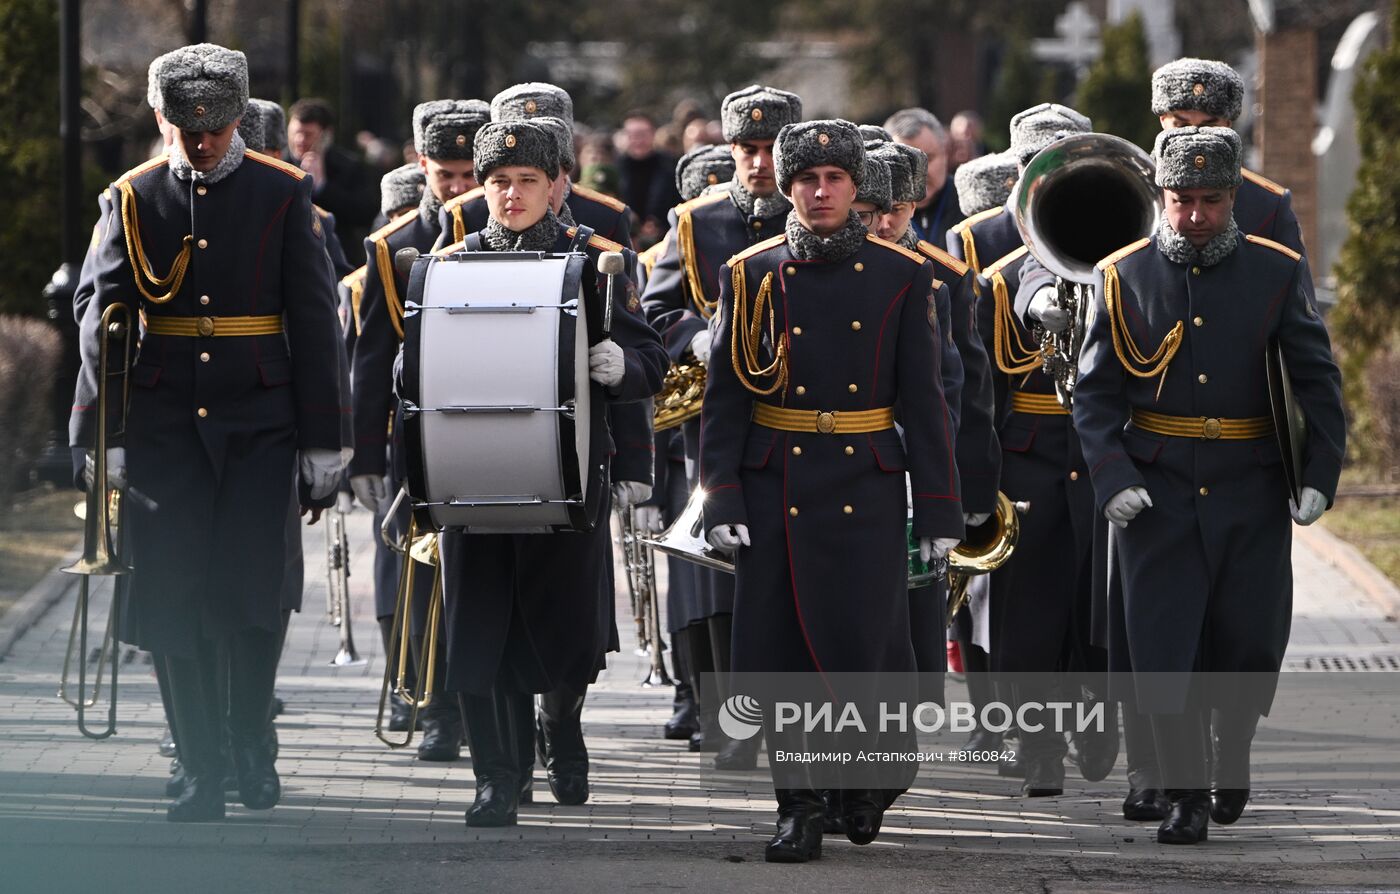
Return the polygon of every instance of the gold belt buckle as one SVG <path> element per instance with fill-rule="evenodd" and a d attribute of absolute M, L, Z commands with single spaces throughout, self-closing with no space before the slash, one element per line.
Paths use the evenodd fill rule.
<path fill-rule="evenodd" d="M 816 428 L 819 433 L 828 434 L 834 432 L 836 425 L 835 413 L 831 412 L 819 412 L 816 421 Z"/>
<path fill-rule="evenodd" d="M 196 326 L 197 331 L 200 336 L 207 337 L 213 336 L 215 329 L 215 323 L 212 317 L 202 316 L 197 319 Z"/>
<path fill-rule="evenodd" d="M 1203 437 L 1208 440 L 1214 440 L 1220 438 L 1222 431 L 1221 421 L 1217 418 L 1205 418 L 1203 421 Z"/>

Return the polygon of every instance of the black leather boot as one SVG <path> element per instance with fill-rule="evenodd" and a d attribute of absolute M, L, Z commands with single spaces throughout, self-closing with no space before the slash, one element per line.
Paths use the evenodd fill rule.
<path fill-rule="evenodd" d="M 503 697 L 512 732 L 512 745 L 517 756 L 516 768 L 520 782 L 519 795 L 519 805 L 533 804 L 533 772 L 536 761 L 537 735 L 535 710 L 535 696 L 528 693 L 514 693 Z"/>
<path fill-rule="evenodd" d="M 1170 810 L 1170 804 L 1163 789 L 1151 724 L 1148 716 L 1138 713 L 1132 700 L 1124 699 L 1121 713 L 1129 790 L 1123 802 L 1122 811 L 1124 818 L 1130 821 L 1162 821 Z"/>
<path fill-rule="evenodd" d="M 491 827 L 512 826 L 516 824 L 520 786 L 516 765 L 517 758 L 509 706 L 503 697 L 484 696 L 462 693 L 459 697 L 461 714 L 464 718 L 476 783 L 475 800 L 464 816 L 468 827 Z"/>
<path fill-rule="evenodd" d="M 776 834 L 765 847 L 765 861 L 779 863 L 803 863 L 821 858 L 822 832 L 824 817 L 823 802 L 819 794 L 813 790 L 779 789 L 775 792 L 778 802 L 778 820 Z"/>
<path fill-rule="evenodd" d="M 1212 720 L 1211 735 L 1213 755 L 1210 816 L 1213 821 L 1222 825 L 1231 825 L 1240 818 L 1250 798 L 1250 751 L 1259 718 L 1258 713 L 1248 708 L 1241 707 L 1226 711 L 1215 711 Z"/>
<path fill-rule="evenodd" d="M 760 732 L 747 739 L 739 740 L 724 737 L 724 744 L 714 758 L 714 769 L 725 771 L 748 771 L 756 769 L 759 752 L 763 739 Z"/>
<path fill-rule="evenodd" d="M 412 705 L 395 693 L 390 693 L 390 713 L 388 730 L 392 732 L 406 732 L 409 728 L 409 724 L 413 717 Z M 392 636 L 393 616 L 378 619 L 382 644 L 388 661 L 396 661 L 397 656 L 388 654 Z M 405 686 L 412 692 L 416 687 L 416 667 L 410 661 L 405 680 Z M 420 716 L 415 723 L 415 730 L 422 730 L 422 720 Z"/>
<path fill-rule="evenodd" d="M 1025 770 L 1025 778 L 1022 787 L 1023 794 L 1029 797 L 1053 797 L 1063 794 L 1065 774 L 1064 759 L 1060 754 L 1048 753 L 1025 757 L 1020 762 Z"/>
<path fill-rule="evenodd" d="M 884 808 L 884 796 L 872 790 L 860 789 L 846 789 L 841 792 L 842 817 L 845 833 L 848 840 L 857 845 L 865 845 L 874 841 L 878 835 L 882 823 Z"/>
<path fill-rule="evenodd" d="M 258 810 L 270 809 L 279 802 L 281 793 L 280 780 L 276 770 L 271 746 L 266 735 L 249 740 L 235 740 L 232 744 L 232 754 L 240 802 L 249 809 Z"/>
<path fill-rule="evenodd" d="M 562 805 L 581 805 L 589 798 L 588 770 L 589 758 L 581 727 L 581 714 L 585 696 L 560 687 L 541 696 L 539 702 L 538 730 L 542 743 L 548 784 L 556 800 Z"/>
<path fill-rule="evenodd" d="M 181 760 L 185 780 L 166 811 L 169 822 L 202 822 L 222 820 L 225 815 L 223 785 L 224 772 L 223 727 L 213 665 L 216 659 L 213 644 L 205 642 L 202 654 L 194 658 L 164 657 L 171 703 L 171 718 L 182 753 Z"/>
<path fill-rule="evenodd" d="M 170 775 L 165 784 L 165 793 L 167 797 L 176 798 L 183 789 L 187 780 L 187 776 L 182 763 L 176 758 L 172 762 Z"/>
<path fill-rule="evenodd" d="M 1210 801 L 1205 789 L 1173 790 L 1167 793 L 1171 806 L 1169 814 L 1159 827 L 1156 840 L 1163 844 L 1197 844 L 1207 841 L 1208 835 Z"/>
<path fill-rule="evenodd" d="M 699 719 L 693 689 L 689 683 L 680 682 L 676 684 L 673 705 L 673 716 L 664 724 L 663 737 L 667 740 L 688 740 L 699 731 Z"/>
<path fill-rule="evenodd" d="M 227 643 L 229 709 L 227 718 L 233 774 L 241 803 L 250 809 L 259 810 L 269 809 L 278 803 L 281 794 L 280 781 L 275 768 L 276 740 L 273 724 L 273 688 L 282 645 L 281 634 L 249 628 L 236 634 Z"/>
<path fill-rule="evenodd" d="M 1116 764 L 1120 748 L 1117 702 L 1113 700 L 1102 700 L 1086 697 L 1086 712 L 1101 705 L 1104 719 L 1102 732 L 1097 729 L 1083 731 L 1073 730 L 1074 760 L 1082 778 L 1090 782 L 1102 781 L 1110 774 Z"/>
<path fill-rule="evenodd" d="M 719 751 L 727 740 L 718 726 L 719 693 L 713 687 L 714 674 L 713 653 L 711 648 L 709 626 L 704 620 L 689 625 L 672 639 L 684 643 L 684 651 L 687 657 L 686 670 L 692 691 L 692 697 L 696 705 L 696 717 L 697 729 L 689 738 L 689 751 L 697 753 L 710 753 Z"/>
<path fill-rule="evenodd" d="M 823 827 L 823 834 L 845 834 L 845 825 L 842 807 L 841 791 L 834 789 L 825 789 L 820 792 L 823 803 L 824 820 Z"/>
<path fill-rule="evenodd" d="M 1195 844 L 1206 840 L 1208 830 L 1210 801 L 1207 784 L 1206 714 L 1192 705 L 1179 715 L 1151 715 L 1153 733 L 1162 774 L 1171 808 L 1158 830 L 1157 840 L 1165 844 Z"/>
<path fill-rule="evenodd" d="M 461 746 L 464 736 L 462 717 L 458 705 L 453 702 L 449 694 L 437 693 L 427 707 L 419 712 L 423 731 L 417 751 L 417 760 L 433 762 L 449 762 L 458 760 L 461 755 Z"/>

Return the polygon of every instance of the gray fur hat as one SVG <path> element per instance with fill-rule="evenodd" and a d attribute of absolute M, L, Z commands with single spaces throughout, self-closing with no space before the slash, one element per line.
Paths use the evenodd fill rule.
<path fill-rule="evenodd" d="M 868 158 L 879 158 L 888 164 L 891 180 L 891 202 L 923 202 L 927 188 L 927 156 L 921 149 L 903 144 L 869 139 L 865 145 Z"/>
<path fill-rule="evenodd" d="M 874 141 L 893 142 L 894 138 L 888 130 L 881 126 L 870 124 L 862 124 L 857 126 L 863 139 L 869 142 Z"/>
<path fill-rule="evenodd" d="M 424 102 L 415 107 L 413 114 L 414 147 L 419 154 L 435 160 L 470 160 L 473 156 L 473 148 L 476 132 L 490 119 L 490 106 L 482 100 L 459 100 L 446 99 Z"/>
<path fill-rule="evenodd" d="M 1158 134 L 1153 152 L 1156 163 L 1156 185 L 1166 189 L 1227 189 L 1241 184 L 1242 145 L 1239 135 L 1229 127 L 1183 127 L 1164 130 Z"/>
<path fill-rule="evenodd" d="M 539 82 L 528 82 L 509 87 L 496 95 L 490 103 L 491 121 L 525 120 L 541 116 L 555 117 L 565 121 L 571 128 L 574 122 L 574 109 L 572 100 L 568 93 L 555 85 Z"/>
<path fill-rule="evenodd" d="M 555 138 L 558 144 L 561 167 L 571 173 L 577 166 L 574 143 L 575 137 L 572 125 L 563 119 L 552 116 L 540 116 L 529 120 L 535 124 L 550 132 Z"/>
<path fill-rule="evenodd" d="M 505 166 L 526 166 L 540 168 L 551 181 L 558 177 L 560 168 L 557 137 L 550 130 L 527 121 L 490 122 L 477 131 L 474 147 L 475 171 L 478 181 L 483 182 L 492 170 Z"/>
<path fill-rule="evenodd" d="M 237 120 L 244 112 L 248 103 L 248 76 L 247 61 L 244 53 L 206 43 L 183 47 L 159 58 L 153 65 L 157 92 L 163 116 L 175 127 L 192 132 L 206 132 L 222 129 Z"/>
<path fill-rule="evenodd" d="M 158 85 L 158 72 L 165 55 L 154 58 L 148 68 L 148 80 L 146 98 L 148 105 L 154 110 L 160 110 L 160 95 Z"/>
<path fill-rule="evenodd" d="M 266 144 L 264 122 L 255 100 L 250 99 L 240 119 L 238 131 L 244 142 L 246 149 L 258 152 L 265 152 Z"/>
<path fill-rule="evenodd" d="M 254 151 L 270 152 L 275 151 L 285 152 L 288 146 L 286 113 L 279 103 L 265 99 L 251 98 L 248 107 L 256 109 L 261 119 L 263 131 L 264 149 Z"/>
<path fill-rule="evenodd" d="M 785 195 L 789 193 L 794 176 L 802 170 L 823 165 L 834 165 L 847 170 L 859 189 L 865 174 L 865 145 L 855 124 L 842 119 L 826 119 L 786 125 L 779 131 L 774 146 L 774 165 L 779 189 Z"/>
<path fill-rule="evenodd" d="M 723 183 L 732 179 L 736 168 L 729 145 L 699 145 L 687 152 L 677 163 L 675 179 L 677 190 L 684 202 L 698 197 L 707 186 Z"/>
<path fill-rule="evenodd" d="M 777 139 L 779 132 L 787 125 L 800 122 L 802 118 L 802 100 L 795 94 L 768 86 L 752 85 L 726 95 L 721 105 L 721 121 L 723 138 L 730 143 L 751 140 Z"/>
<path fill-rule="evenodd" d="M 1244 86 L 1242 78 L 1232 67 L 1222 62 L 1195 58 L 1181 58 L 1160 67 L 1152 74 L 1152 113 L 1159 116 L 1178 109 L 1195 110 L 1233 122 L 1239 119 L 1242 109 Z"/>
<path fill-rule="evenodd" d="M 1009 153 L 1015 156 L 1023 166 L 1037 153 L 1066 134 L 1090 132 L 1093 124 L 1089 118 L 1070 108 L 1056 103 L 1043 103 L 1017 113 L 1010 121 L 1011 136 Z"/>
<path fill-rule="evenodd" d="M 380 212 L 387 217 L 394 211 L 411 206 L 416 207 L 420 202 L 426 186 L 426 175 L 418 163 L 402 165 L 384 175 L 380 185 L 381 197 Z"/>
<path fill-rule="evenodd" d="M 860 182 L 855 200 L 857 202 L 867 202 L 876 206 L 877 211 L 888 214 L 892 207 L 891 164 L 883 159 L 866 155 L 864 175 Z"/>
<path fill-rule="evenodd" d="M 1016 184 L 1019 174 L 1017 157 L 1008 152 L 985 155 L 969 160 L 958 167 L 954 175 L 955 187 L 959 198 L 960 210 L 967 217 L 1005 204 Z"/>

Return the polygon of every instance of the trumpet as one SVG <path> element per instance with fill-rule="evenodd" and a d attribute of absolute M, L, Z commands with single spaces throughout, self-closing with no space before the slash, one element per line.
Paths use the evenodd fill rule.
<path fill-rule="evenodd" d="M 653 551 L 641 534 L 637 524 L 636 507 L 615 510 L 619 526 L 625 573 L 640 647 L 651 659 L 648 674 L 643 681 L 642 686 L 671 686 L 674 682 L 667 671 L 662 654 L 665 648 L 660 632 L 658 587 L 656 581 Z"/>
<path fill-rule="evenodd" d="M 349 579 L 350 575 L 349 546 L 345 523 L 345 513 L 336 507 L 331 507 L 326 531 L 327 569 L 327 621 L 339 629 L 339 649 L 328 664 L 338 667 L 352 667 L 366 665 L 366 660 L 360 657 L 355 646 L 350 616 Z"/>
<path fill-rule="evenodd" d="M 381 523 L 380 535 L 387 546 L 403 557 L 391 630 L 374 731 L 377 738 L 392 749 L 407 747 L 413 740 L 419 711 L 431 704 L 435 691 L 435 667 L 443 609 L 443 580 L 436 533 L 430 532 L 420 535 L 416 517 L 411 518 L 408 530 L 402 540 L 396 542 L 388 532 L 389 524 L 408 492 L 402 488 Z M 413 591 L 418 563 L 434 567 L 434 577 L 429 602 L 424 648 L 416 667 L 417 690 L 407 687 L 407 673 L 411 656 L 411 636 Z M 391 694 L 408 702 L 411 710 L 407 731 L 402 741 L 386 736 L 386 712 Z"/>
<path fill-rule="evenodd" d="M 949 552 L 947 563 L 948 594 L 945 629 L 951 625 L 956 614 L 967 602 L 969 585 L 974 577 L 992 572 L 1003 566 L 1013 555 L 1019 536 L 1019 516 L 1030 511 L 1029 502 L 1013 502 L 1004 493 L 998 492 L 996 508 L 989 519 L 977 527 L 969 528 L 965 540 Z"/>
<path fill-rule="evenodd" d="M 85 502 L 80 505 L 84 522 L 84 547 L 81 559 L 61 571 L 80 576 L 79 591 L 67 644 L 58 695 L 76 710 L 79 732 L 90 739 L 105 739 L 115 734 L 118 688 L 119 646 L 116 639 L 120 615 L 120 602 L 115 589 L 97 661 L 97 675 L 90 695 L 87 688 L 88 622 L 91 580 L 93 576 L 116 577 L 131 574 L 133 569 L 120 559 L 123 508 L 122 491 L 109 486 L 106 450 L 111 436 L 124 433 L 129 391 L 132 344 L 131 312 L 124 304 L 114 304 L 105 309 L 100 319 L 99 338 L 97 413 L 98 418 L 91 477 Z M 107 721 L 104 729 L 92 730 L 86 724 L 86 710 L 95 707 L 101 694 L 103 667 L 110 659 L 110 673 Z M 112 377 L 121 381 L 120 428 L 116 431 L 107 431 Z M 121 340 L 122 359 L 118 371 L 108 370 L 113 340 Z M 70 695 L 70 673 L 77 648 L 77 694 Z"/>

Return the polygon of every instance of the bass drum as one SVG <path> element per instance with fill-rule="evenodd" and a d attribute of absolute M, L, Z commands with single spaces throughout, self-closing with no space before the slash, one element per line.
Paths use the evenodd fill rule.
<path fill-rule="evenodd" d="M 580 253 L 482 252 L 419 257 L 410 274 L 400 384 L 410 492 L 420 524 L 436 529 L 464 529 L 473 533 L 538 533 L 591 530 L 598 516 L 605 478 L 590 467 L 607 462 L 594 435 L 603 427 L 604 398 L 589 378 L 587 310 L 581 286 L 587 257 Z"/>

